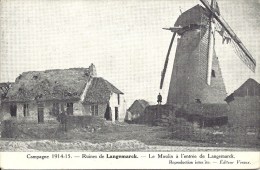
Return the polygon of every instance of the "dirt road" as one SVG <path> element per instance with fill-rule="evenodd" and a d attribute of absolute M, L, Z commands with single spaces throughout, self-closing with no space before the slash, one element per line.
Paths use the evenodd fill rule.
<path fill-rule="evenodd" d="M 57 151 L 158 151 L 214 151 L 256 151 L 256 148 L 242 148 L 220 147 L 209 147 L 187 146 L 168 146 L 148 145 L 136 140 L 120 140 L 115 142 L 97 143 L 91 143 L 87 141 L 78 140 L 69 142 L 70 141 L 63 142 L 55 140 L 38 140 L 16 141 L 0 140 L 0 151 Z"/>

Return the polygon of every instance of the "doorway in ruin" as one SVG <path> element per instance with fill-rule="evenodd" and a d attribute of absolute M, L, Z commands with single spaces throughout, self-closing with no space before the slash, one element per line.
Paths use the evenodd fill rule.
<path fill-rule="evenodd" d="M 115 119 L 117 122 L 119 118 L 118 107 L 115 107 Z"/>
<path fill-rule="evenodd" d="M 111 108 L 109 104 L 107 104 L 107 105 L 104 117 L 105 117 L 106 120 L 112 121 L 112 117 Z"/>
<path fill-rule="evenodd" d="M 17 117 L 17 105 L 15 104 L 11 104 L 10 107 L 10 111 L 11 117 Z"/>
<path fill-rule="evenodd" d="M 38 123 L 44 123 L 44 104 L 42 103 L 38 103 Z"/>

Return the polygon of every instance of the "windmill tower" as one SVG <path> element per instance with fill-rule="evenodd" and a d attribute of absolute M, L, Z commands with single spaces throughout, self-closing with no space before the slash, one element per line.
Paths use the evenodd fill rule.
<path fill-rule="evenodd" d="M 181 37 L 177 39 L 177 46 L 171 78 L 167 101 L 167 104 L 173 105 L 174 104 L 205 103 L 220 103 L 218 104 L 225 103 L 226 91 L 219 63 L 218 56 L 215 51 L 215 36 L 222 36 L 224 41 L 232 44 L 237 54 L 244 63 L 254 72 L 256 63 L 251 55 L 230 27 L 221 16 L 219 10 L 216 0 L 212 0 L 210 5 L 207 0 L 200 0 L 205 7 L 198 5 L 182 13 L 177 20 L 172 28 L 164 28 L 173 32 L 173 34 L 168 51 L 161 77 L 160 90 L 162 88 L 172 44 L 177 33 Z"/>

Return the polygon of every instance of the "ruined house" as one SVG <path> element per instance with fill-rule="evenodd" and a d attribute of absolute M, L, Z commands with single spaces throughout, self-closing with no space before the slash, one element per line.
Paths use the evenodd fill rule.
<path fill-rule="evenodd" d="M 138 99 L 140 100 L 135 100 L 133 104 L 131 105 L 127 111 L 127 114 L 125 120 L 128 121 L 133 121 L 143 115 L 144 113 L 145 108 L 151 104 L 147 101 L 142 99 Z"/>
<path fill-rule="evenodd" d="M 11 117 L 15 117 L 19 119 L 36 121 L 40 123 L 51 120 L 56 120 L 58 115 L 63 112 L 67 115 L 73 115 L 77 116 L 90 115 L 104 118 L 113 121 L 117 120 L 119 121 L 124 119 L 125 113 L 123 105 L 123 93 L 108 81 L 100 77 L 96 77 L 96 70 L 93 64 L 88 68 L 81 68 L 59 69 L 40 71 L 31 71 L 23 73 L 16 78 L 15 82 L 8 92 L 5 100 L 2 101 L 1 113 L 3 114 L 4 119 Z"/>
<path fill-rule="evenodd" d="M 229 115 L 229 121 L 231 124 L 240 126 L 249 127 L 255 126 L 260 127 L 259 125 L 260 119 L 260 84 L 253 79 L 250 78 L 244 83 L 236 90 L 225 99 L 225 100 L 228 104 L 230 107 L 231 112 Z"/>

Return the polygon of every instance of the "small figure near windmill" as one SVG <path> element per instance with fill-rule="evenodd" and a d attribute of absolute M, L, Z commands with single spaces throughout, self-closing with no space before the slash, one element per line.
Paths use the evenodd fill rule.
<path fill-rule="evenodd" d="M 244 45 L 220 14 L 220 11 L 216 0 L 212 0 L 210 5 L 207 0 L 200 0 L 204 6 L 197 5 L 186 11 L 181 13 L 174 25 L 174 27 L 164 28 L 173 32 L 166 58 L 163 70 L 161 76 L 160 89 L 162 89 L 165 75 L 172 46 L 175 36 L 179 34 L 172 73 L 171 76 L 170 84 L 167 101 L 167 105 L 182 105 L 194 103 L 205 104 L 226 104 L 224 100 L 227 94 L 220 67 L 218 57 L 222 57 L 215 53 L 215 36 L 218 36 L 217 31 L 222 38 L 224 42 L 232 43 L 233 46 L 237 55 L 250 70 L 255 71 L 256 62 Z"/>
<path fill-rule="evenodd" d="M 162 101 L 162 95 L 159 93 L 157 97 L 158 106 L 159 105 L 161 105 Z"/>

